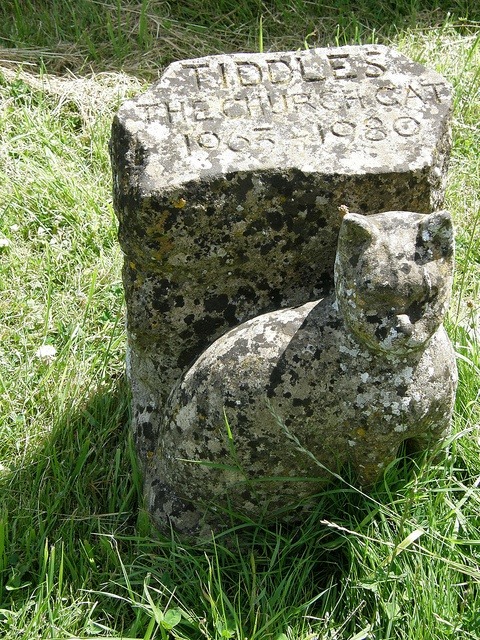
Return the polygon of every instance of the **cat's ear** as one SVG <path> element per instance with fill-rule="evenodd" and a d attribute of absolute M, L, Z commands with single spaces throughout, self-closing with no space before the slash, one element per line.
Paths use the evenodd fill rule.
<path fill-rule="evenodd" d="M 451 217 L 449 211 L 438 211 L 424 217 L 419 224 L 416 242 L 416 248 L 417 258 L 431 260 L 452 258 L 454 251 L 454 235 Z"/>
<path fill-rule="evenodd" d="M 357 244 L 360 245 L 372 241 L 377 237 L 379 233 L 377 228 L 372 221 L 369 220 L 368 216 L 352 213 L 347 213 L 342 220 L 341 235 L 342 241 L 353 245 Z"/>

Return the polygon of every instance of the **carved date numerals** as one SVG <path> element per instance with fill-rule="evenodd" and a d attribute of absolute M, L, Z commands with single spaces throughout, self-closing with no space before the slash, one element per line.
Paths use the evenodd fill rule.
<path fill-rule="evenodd" d="M 419 121 L 409 116 L 402 116 L 393 121 L 385 122 L 378 117 L 371 117 L 359 122 L 344 120 L 338 120 L 326 126 L 322 123 L 309 126 L 291 128 L 288 137 L 284 138 L 270 126 L 258 127 L 245 132 L 220 133 L 212 130 L 208 130 L 197 133 L 182 134 L 188 155 L 197 149 L 209 152 L 217 152 L 229 151 L 237 153 L 252 153 L 260 155 L 270 153 L 275 147 L 298 143 L 305 144 L 327 144 L 336 140 L 348 144 L 355 140 L 361 140 L 372 143 L 380 143 L 388 138 L 394 139 L 395 137 L 408 138 L 417 135 L 420 131 L 421 126 Z"/>
<path fill-rule="evenodd" d="M 275 140 L 271 132 L 272 127 L 259 127 L 253 129 L 251 133 L 241 133 L 235 132 L 224 138 L 218 133 L 213 131 L 204 131 L 198 134 L 184 134 L 184 140 L 188 153 L 191 153 L 195 148 L 207 151 L 214 151 L 223 149 L 227 149 L 234 152 L 243 152 L 247 151 L 259 153 L 269 153 L 275 145 Z"/>
<path fill-rule="evenodd" d="M 417 135 L 420 130 L 420 122 L 414 118 L 409 116 L 404 116 L 396 119 L 391 123 L 386 123 L 377 117 L 373 117 L 366 119 L 363 123 L 353 122 L 346 120 L 339 120 L 335 122 L 329 127 L 328 131 L 323 130 L 322 138 L 325 139 L 328 132 L 339 138 L 348 138 L 350 139 L 359 137 L 370 142 L 381 142 L 393 134 L 396 134 L 402 137 L 409 137 Z"/>

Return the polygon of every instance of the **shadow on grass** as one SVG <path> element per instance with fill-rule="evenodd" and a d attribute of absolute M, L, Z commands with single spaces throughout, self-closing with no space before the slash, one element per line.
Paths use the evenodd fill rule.
<path fill-rule="evenodd" d="M 130 444 L 128 424 L 128 393 L 125 381 L 122 377 L 107 390 L 99 392 L 88 399 L 80 409 L 68 408 L 58 418 L 40 448 L 33 448 L 23 460 L 0 478 L 0 490 L 4 531 L 3 586 L 9 586 L 11 592 L 20 589 L 25 583 L 35 584 L 44 547 L 61 543 L 69 553 L 65 555 L 65 568 L 74 580 L 83 580 L 92 570 L 92 556 L 83 545 L 95 546 L 95 536 L 118 534 L 133 533 L 136 525 L 140 484 L 139 474 L 133 469 L 134 459 Z"/>
<path fill-rule="evenodd" d="M 319 520 L 340 522 L 347 528 L 361 511 L 367 513 L 370 507 L 357 493 L 332 488 L 319 497 L 318 507 L 301 522 L 291 526 L 271 525 L 249 526 L 239 519 L 230 532 L 200 546 L 183 543 L 173 535 L 161 536 L 151 528 L 149 519 L 141 507 L 141 481 L 129 433 L 129 395 L 125 380 L 121 378 L 88 399 L 81 408 L 69 408 L 60 415 L 43 444 L 0 478 L 0 609 L 17 609 L 34 597 L 50 573 L 72 593 L 95 592 L 100 610 L 116 628 L 139 624 L 132 592 L 141 600 L 146 581 L 163 590 L 166 600 L 174 590 L 184 608 L 194 611 L 219 596 L 237 601 L 247 619 L 255 614 L 251 611 L 253 592 L 262 597 L 265 621 L 280 608 L 298 611 L 324 594 L 334 599 L 349 562 L 344 534 Z M 118 602 L 104 592 L 113 593 L 127 600 Z"/>
<path fill-rule="evenodd" d="M 370 498 L 348 486 L 329 485 L 317 498 L 317 504 L 294 525 L 252 524 L 238 519 L 229 531 L 202 545 L 189 544 L 173 535 L 161 535 L 154 531 L 141 505 L 141 481 L 129 433 L 129 395 L 125 380 L 121 377 L 89 398 L 83 406 L 64 409 L 41 447 L 0 478 L 0 610 L 28 612 L 40 595 L 53 606 L 66 608 L 76 599 L 82 627 L 140 637 L 156 615 L 145 593 L 152 593 L 161 611 L 176 606 L 185 612 L 180 628 L 188 638 L 215 637 L 220 627 L 226 632 L 232 624 L 249 638 L 277 637 L 291 623 L 297 625 L 311 615 L 320 619 L 336 609 L 353 574 L 364 561 L 362 545 L 371 544 L 365 533 L 374 519 L 386 514 L 396 488 L 401 491 L 410 472 L 407 460 L 402 458 L 392 474 L 398 480 L 387 490 L 380 486 Z M 353 589 L 355 600 L 348 604 L 353 612 L 368 608 L 367 593 Z M 397 519 L 392 511 L 392 528 Z"/>

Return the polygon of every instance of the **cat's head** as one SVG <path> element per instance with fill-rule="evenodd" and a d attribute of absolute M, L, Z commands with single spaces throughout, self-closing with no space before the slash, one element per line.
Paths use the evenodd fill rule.
<path fill-rule="evenodd" d="M 449 304 L 452 287 L 454 242 L 450 213 L 443 211 L 427 214 L 394 211 L 367 216 L 349 213 L 343 219 L 339 237 L 335 268 L 335 280 L 337 303 L 347 325 L 357 338 L 372 350 L 400 354 L 422 348 L 441 324 Z"/>

